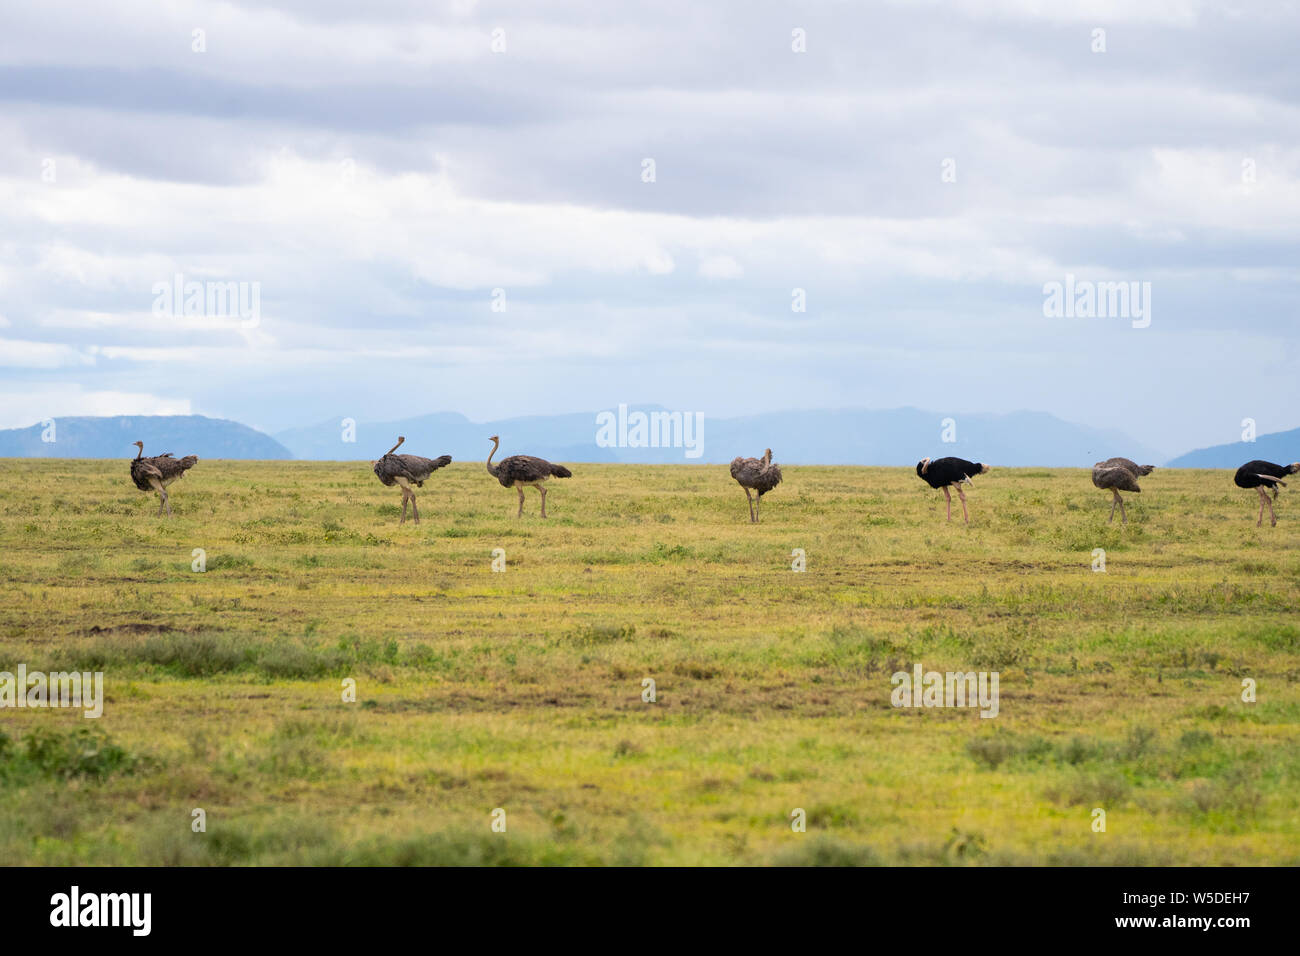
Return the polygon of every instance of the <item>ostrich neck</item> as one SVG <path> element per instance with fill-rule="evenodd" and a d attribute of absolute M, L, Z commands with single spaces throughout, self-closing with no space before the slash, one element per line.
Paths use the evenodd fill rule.
<path fill-rule="evenodd" d="M 497 470 L 492 463 L 492 459 L 498 449 L 499 445 L 497 442 L 494 442 L 494 447 L 487 460 L 486 466 L 489 473 L 495 476 L 497 474 Z"/>

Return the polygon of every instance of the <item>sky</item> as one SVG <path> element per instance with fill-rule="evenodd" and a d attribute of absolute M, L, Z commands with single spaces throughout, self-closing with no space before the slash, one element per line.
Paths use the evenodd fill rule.
<path fill-rule="evenodd" d="M 332 419 L 391 420 L 445 409 L 479 420 L 649 404 L 720 417 L 784 409 L 921 407 L 947 414 L 1031 410 L 1126 433 L 1168 454 L 1239 439 L 1247 417 L 1261 434 L 1300 426 L 1293 389 L 1300 351 L 1300 5 L 1293 2 L 970 0 L 886 2 L 489 2 L 418 0 L 43 2 L 0 5 L 0 428 L 70 415 L 195 413 L 234 419 L 268 431 Z M 1048 287 L 1079 289 L 1119 283 L 1136 294 L 1118 315 L 1047 315 Z"/>

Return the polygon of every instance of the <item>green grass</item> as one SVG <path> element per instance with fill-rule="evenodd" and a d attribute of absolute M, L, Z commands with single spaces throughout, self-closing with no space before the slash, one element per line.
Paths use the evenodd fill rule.
<path fill-rule="evenodd" d="M 157 500 L 132 488 L 124 462 L 0 459 L 0 670 L 103 670 L 108 700 L 97 722 L 68 710 L 0 709 L 0 861 L 19 864 L 1091 864 L 1293 864 L 1300 863 L 1300 498 L 1281 494 L 1278 528 L 1254 528 L 1257 501 L 1222 472 L 1157 470 L 1129 500 L 1129 526 L 1106 524 L 1109 501 L 1081 470 L 996 470 L 975 480 L 970 528 L 943 522 L 943 499 L 905 469 L 789 467 L 752 527 L 742 493 L 722 467 L 574 465 L 575 478 L 553 483 L 544 522 L 533 491 L 520 521 L 514 496 L 473 463 L 438 471 L 420 495 L 423 524 L 398 526 L 400 494 L 379 484 L 365 464 L 203 461 L 171 490 L 175 518 L 155 519 Z M 927 670 L 999 670 L 1000 714 L 890 707 L 891 674 L 920 660 Z M 506 550 L 507 572 L 491 572 L 493 548 Z M 1106 550 L 1106 573 L 1091 571 L 1093 548 Z M 807 572 L 791 572 L 793 549 L 806 551 Z M 1257 703 L 1241 701 L 1245 678 L 1257 682 Z M 1092 832 L 1093 809 L 1106 810 L 1106 833 Z M 507 832 L 490 829 L 495 808 L 506 810 Z M 795 808 L 805 811 L 808 832 L 791 831 Z M 190 830 L 196 808 L 206 811 L 207 832 Z M 344 680 L 356 681 L 356 703 L 342 702 Z M 655 681 L 657 701 L 642 701 L 644 679 Z M 193 572 L 194 549 L 204 549 L 207 571 Z"/>

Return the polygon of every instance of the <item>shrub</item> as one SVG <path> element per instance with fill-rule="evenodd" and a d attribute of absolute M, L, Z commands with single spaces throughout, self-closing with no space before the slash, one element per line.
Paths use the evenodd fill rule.
<path fill-rule="evenodd" d="M 0 733 L 0 777 L 7 781 L 20 779 L 25 776 L 38 775 L 62 780 L 81 779 L 100 781 L 115 773 L 131 773 L 140 765 L 140 758 L 110 740 L 103 732 L 81 728 L 67 733 L 49 729 L 38 729 L 25 736 L 18 747 L 6 734 Z"/>
<path fill-rule="evenodd" d="M 826 836 L 820 836 L 801 840 L 799 846 L 785 850 L 778 854 L 772 862 L 777 866 L 800 867 L 857 867 L 878 866 L 881 862 L 874 850 L 867 846 L 849 842 Z"/>

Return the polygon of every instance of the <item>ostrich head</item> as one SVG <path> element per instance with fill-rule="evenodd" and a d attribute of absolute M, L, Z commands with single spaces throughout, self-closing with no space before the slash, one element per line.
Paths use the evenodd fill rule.
<path fill-rule="evenodd" d="M 499 436 L 495 435 L 490 436 L 489 440 L 495 444 L 499 444 Z"/>
<path fill-rule="evenodd" d="M 138 458 L 142 457 L 143 449 L 143 442 L 138 440 L 132 443 L 132 444 L 138 447 L 139 451 L 137 457 Z"/>
<path fill-rule="evenodd" d="M 1295 473 L 1300 472 L 1300 462 L 1296 462 L 1288 465 L 1286 469 L 1288 473 Z"/>
<path fill-rule="evenodd" d="M 931 459 L 927 457 L 921 460 L 917 465 L 917 475 L 924 476 L 927 472 Z"/>
<path fill-rule="evenodd" d="M 979 474 L 985 474 L 991 471 L 991 467 L 986 464 L 981 463 L 979 466 Z"/>
<path fill-rule="evenodd" d="M 763 460 L 766 463 L 770 464 L 772 457 L 772 450 L 769 448 L 767 448 L 764 453 Z"/>

